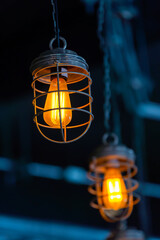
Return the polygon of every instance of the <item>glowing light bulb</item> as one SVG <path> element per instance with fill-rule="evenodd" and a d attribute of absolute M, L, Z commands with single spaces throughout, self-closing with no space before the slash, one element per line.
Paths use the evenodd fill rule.
<path fill-rule="evenodd" d="M 58 110 L 60 109 L 54 110 L 54 109 L 59 108 L 60 105 L 60 108 L 71 108 L 71 104 L 69 94 L 67 91 L 60 91 L 63 90 L 68 90 L 66 81 L 62 78 L 59 78 L 59 97 L 58 96 L 58 92 L 56 92 L 48 93 L 47 95 L 45 104 L 44 109 L 45 110 L 53 109 L 53 110 L 44 112 L 43 115 L 44 120 L 48 125 L 53 127 L 56 128 L 60 128 L 60 114 L 61 112 L 61 117 L 62 127 L 64 128 L 71 122 L 72 118 L 72 110 L 70 109 L 64 109 Z M 52 81 L 49 88 L 49 92 L 52 91 L 58 91 L 58 89 L 57 78 L 56 78 L 52 80 Z M 59 102 L 59 98 L 60 96 L 60 104 Z"/>
<path fill-rule="evenodd" d="M 105 180 L 104 180 L 102 189 L 103 193 L 103 200 L 105 207 L 107 207 L 109 209 L 118 210 L 126 207 L 128 198 L 127 191 L 124 181 L 120 172 L 119 169 L 115 168 L 107 169 L 107 170 L 105 174 Z"/>

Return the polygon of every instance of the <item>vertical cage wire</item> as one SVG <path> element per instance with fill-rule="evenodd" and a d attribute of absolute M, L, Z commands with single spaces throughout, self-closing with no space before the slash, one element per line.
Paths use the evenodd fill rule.
<path fill-rule="evenodd" d="M 47 139 L 52 142 L 65 143 L 73 142 L 78 139 L 82 137 L 88 130 L 90 126 L 93 119 L 92 108 L 92 103 L 93 99 L 91 95 L 91 88 L 92 80 L 88 71 L 81 67 L 60 62 L 61 61 L 53 61 L 49 66 L 42 64 L 42 59 L 40 63 L 38 58 L 38 68 L 36 62 L 36 67 L 33 73 L 33 79 L 32 86 L 34 93 L 33 106 L 34 104 L 34 114 L 35 112 L 34 120 L 40 133 Z M 55 138 L 49 137 L 43 131 L 44 128 L 50 130 L 55 130 L 55 128 L 47 124 L 43 121 L 39 121 L 40 117 L 42 118 L 43 113 L 49 111 L 55 111 L 57 110 L 59 111 L 60 125 L 60 129 L 61 135 L 61 139 L 56 140 L 56 133 L 54 136 Z M 74 102 L 71 102 L 71 108 L 61 107 L 60 100 L 60 92 L 68 92 L 69 96 L 76 95 L 85 98 L 85 103 L 74 107 Z M 74 119 L 72 119 L 70 124 L 66 127 L 62 126 L 62 122 L 61 111 L 64 110 L 71 110 L 73 115 L 76 111 L 79 115 L 76 119 L 84 119 L 81 115 L 87 115 L 88 120 L 86 120 L 86 116 L 84 122 L 75 123 Z M 44 110 L 44 105 L 47 95 L 52 93 L 57 91 L 58 95 L 58 108 L 53 108 Z M 60 90 L 59 83 L 59 76 L 63 74 L 67 76 L 66 82 L 69 90 Z M 51 82 L 51 78 L 57 76 L 57 81 L 58 89 L 54 91 L 49 92 L 48 89 Z M 79 128 L 83 128 L 81 133 L 77 136 L 72 138 L 73 134 L 69 138 L 68 135 L 70 130 L 78 129 Z M 80 82 L 84 82 L 82 89 L 80 86 Z M 62 71 L 63 67 L 65 69 Z"/>
<path fill-rule="evenodd" d="M 88 178 L 93 181 L 94 181 L 94 184 L 89 186 L 88 190 L 91 194 L 95 196 L 91 203 L 91 206 L 96 209 L 99 209 L 99 211 L 102 216 L 106 221 L 111 222 L 117 222 L 115 221 L 123 220 L 129 217 L 132 211 L 134 205 L 137 204 L 140 200 L 139 196 L 134 191 L 137 189 L 139 185 L 137 181 L 131 178 L 136 175 L 137 171 L 137 167 L 134 165 L 134 161 L 126 157 L 111 154 L 109 155 L 108 153 L 108 156 L 98 157 L 99 158 L 94 157 L 94 158 L 90 164 L 90 166 L 88 174 Z M 116 211 L 112 209 L 109 209 L 104 203 L 104 198 L 109 196 L 108 195 L 104 194 L 102 190 L 103 185 L 105 180 L 105 174 L 108 168 L 118 168 L 124 181 L 127 192 L 127 204 L 121 209 Z M 115 160 L 116 158 L 116 162 L 115 164 Z M 122 195 L 124 194 L 123 192 Z"/>

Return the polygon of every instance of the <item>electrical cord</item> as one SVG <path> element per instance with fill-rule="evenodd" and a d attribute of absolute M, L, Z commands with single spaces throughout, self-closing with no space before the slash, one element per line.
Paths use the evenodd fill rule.
<path fill-rule="evenodd" d="M 60 40 L 59 31 L 60 33 L 58 18 L 58 7 L 57 0 L 51 0 L 51 2 L 53 9 L 52 13 L 54 25 L 54 29 L 56 40 L 57 38 L 57 44 L 59 48 L 60 46 Z"/>
<path fill-rule="evenodd" d="M 109 58 L 109 54 L 106 42 L 107 42 L 105 19 L 105 1 L 103 0 L 99 0 L 98 17 L 98 29 L 97 33 L 100 43 L 100 47 L 103 52 L 103 58 L 104 76 L 104 99 L 105 97 L 104 106 L 104 125 L 107 132 L 110 132 L 110 125 L 109 120 L 110 122 L 111 104 L 111 86 L 110 69 Z"/>

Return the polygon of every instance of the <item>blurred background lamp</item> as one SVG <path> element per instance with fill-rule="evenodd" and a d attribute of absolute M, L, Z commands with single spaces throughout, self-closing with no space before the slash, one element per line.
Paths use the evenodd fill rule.
<path fill-rule="evenodd" d="M 95 184 L 89 186 L 89 192 L 97 197 L 90 203 L 92 207 L 99 209 L 100 213 L 105 220 L 109 222 L 114 222 L 125 219 L 129 217 L 132 211 L 134 205 L 139 202 L 139 196 L 133 192 L 138 188 L 138 181 L 131 179 L 137 172 L 137 168 L 134 164 L 135 155 L 133 150 L 129 149 L 123 145 L 118 145 L 116 138 L 112 143 L 106 142 L 106 144 L 98 148 L 95 153 L 89 167 L 89 171 L 88 175 L 91 180 L 95 181 Z"/>

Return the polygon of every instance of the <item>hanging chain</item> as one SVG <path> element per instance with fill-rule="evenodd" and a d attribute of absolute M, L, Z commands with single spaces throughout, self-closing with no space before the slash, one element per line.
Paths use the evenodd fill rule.
<path fill-rule="evenodd" d="M 57 40 L 58 47 L 60 47 L 60 39 L 59 35 L 60 29 L 59 31 L 58 16 L 58 11 L 57 0 L 51 0 L 51 4 L 53 9 L 52 11 L 52 15 L 54 24 L 54 29 L 55 37 Z"/>
<path fill-rule="evenodd" d="M 104 103 L 104 125 L 106 129 L 107 132 L 110 131 L 110 124 L 109 124 L 111 108 L 111 102 L 110 104 L 111 98 L 111 85 L 110 72 L 109 55 L 107 47 L 106 33 L 105 14 L 105 0 L 99 0 L 98 17 L 98 30 L 97 32 L 100 43 L 100 47 L 103 52 L 104 56 L 103 57 L 104 77 L 104 86 L 105 84 L 104 95 L 105 100 Z"/>

